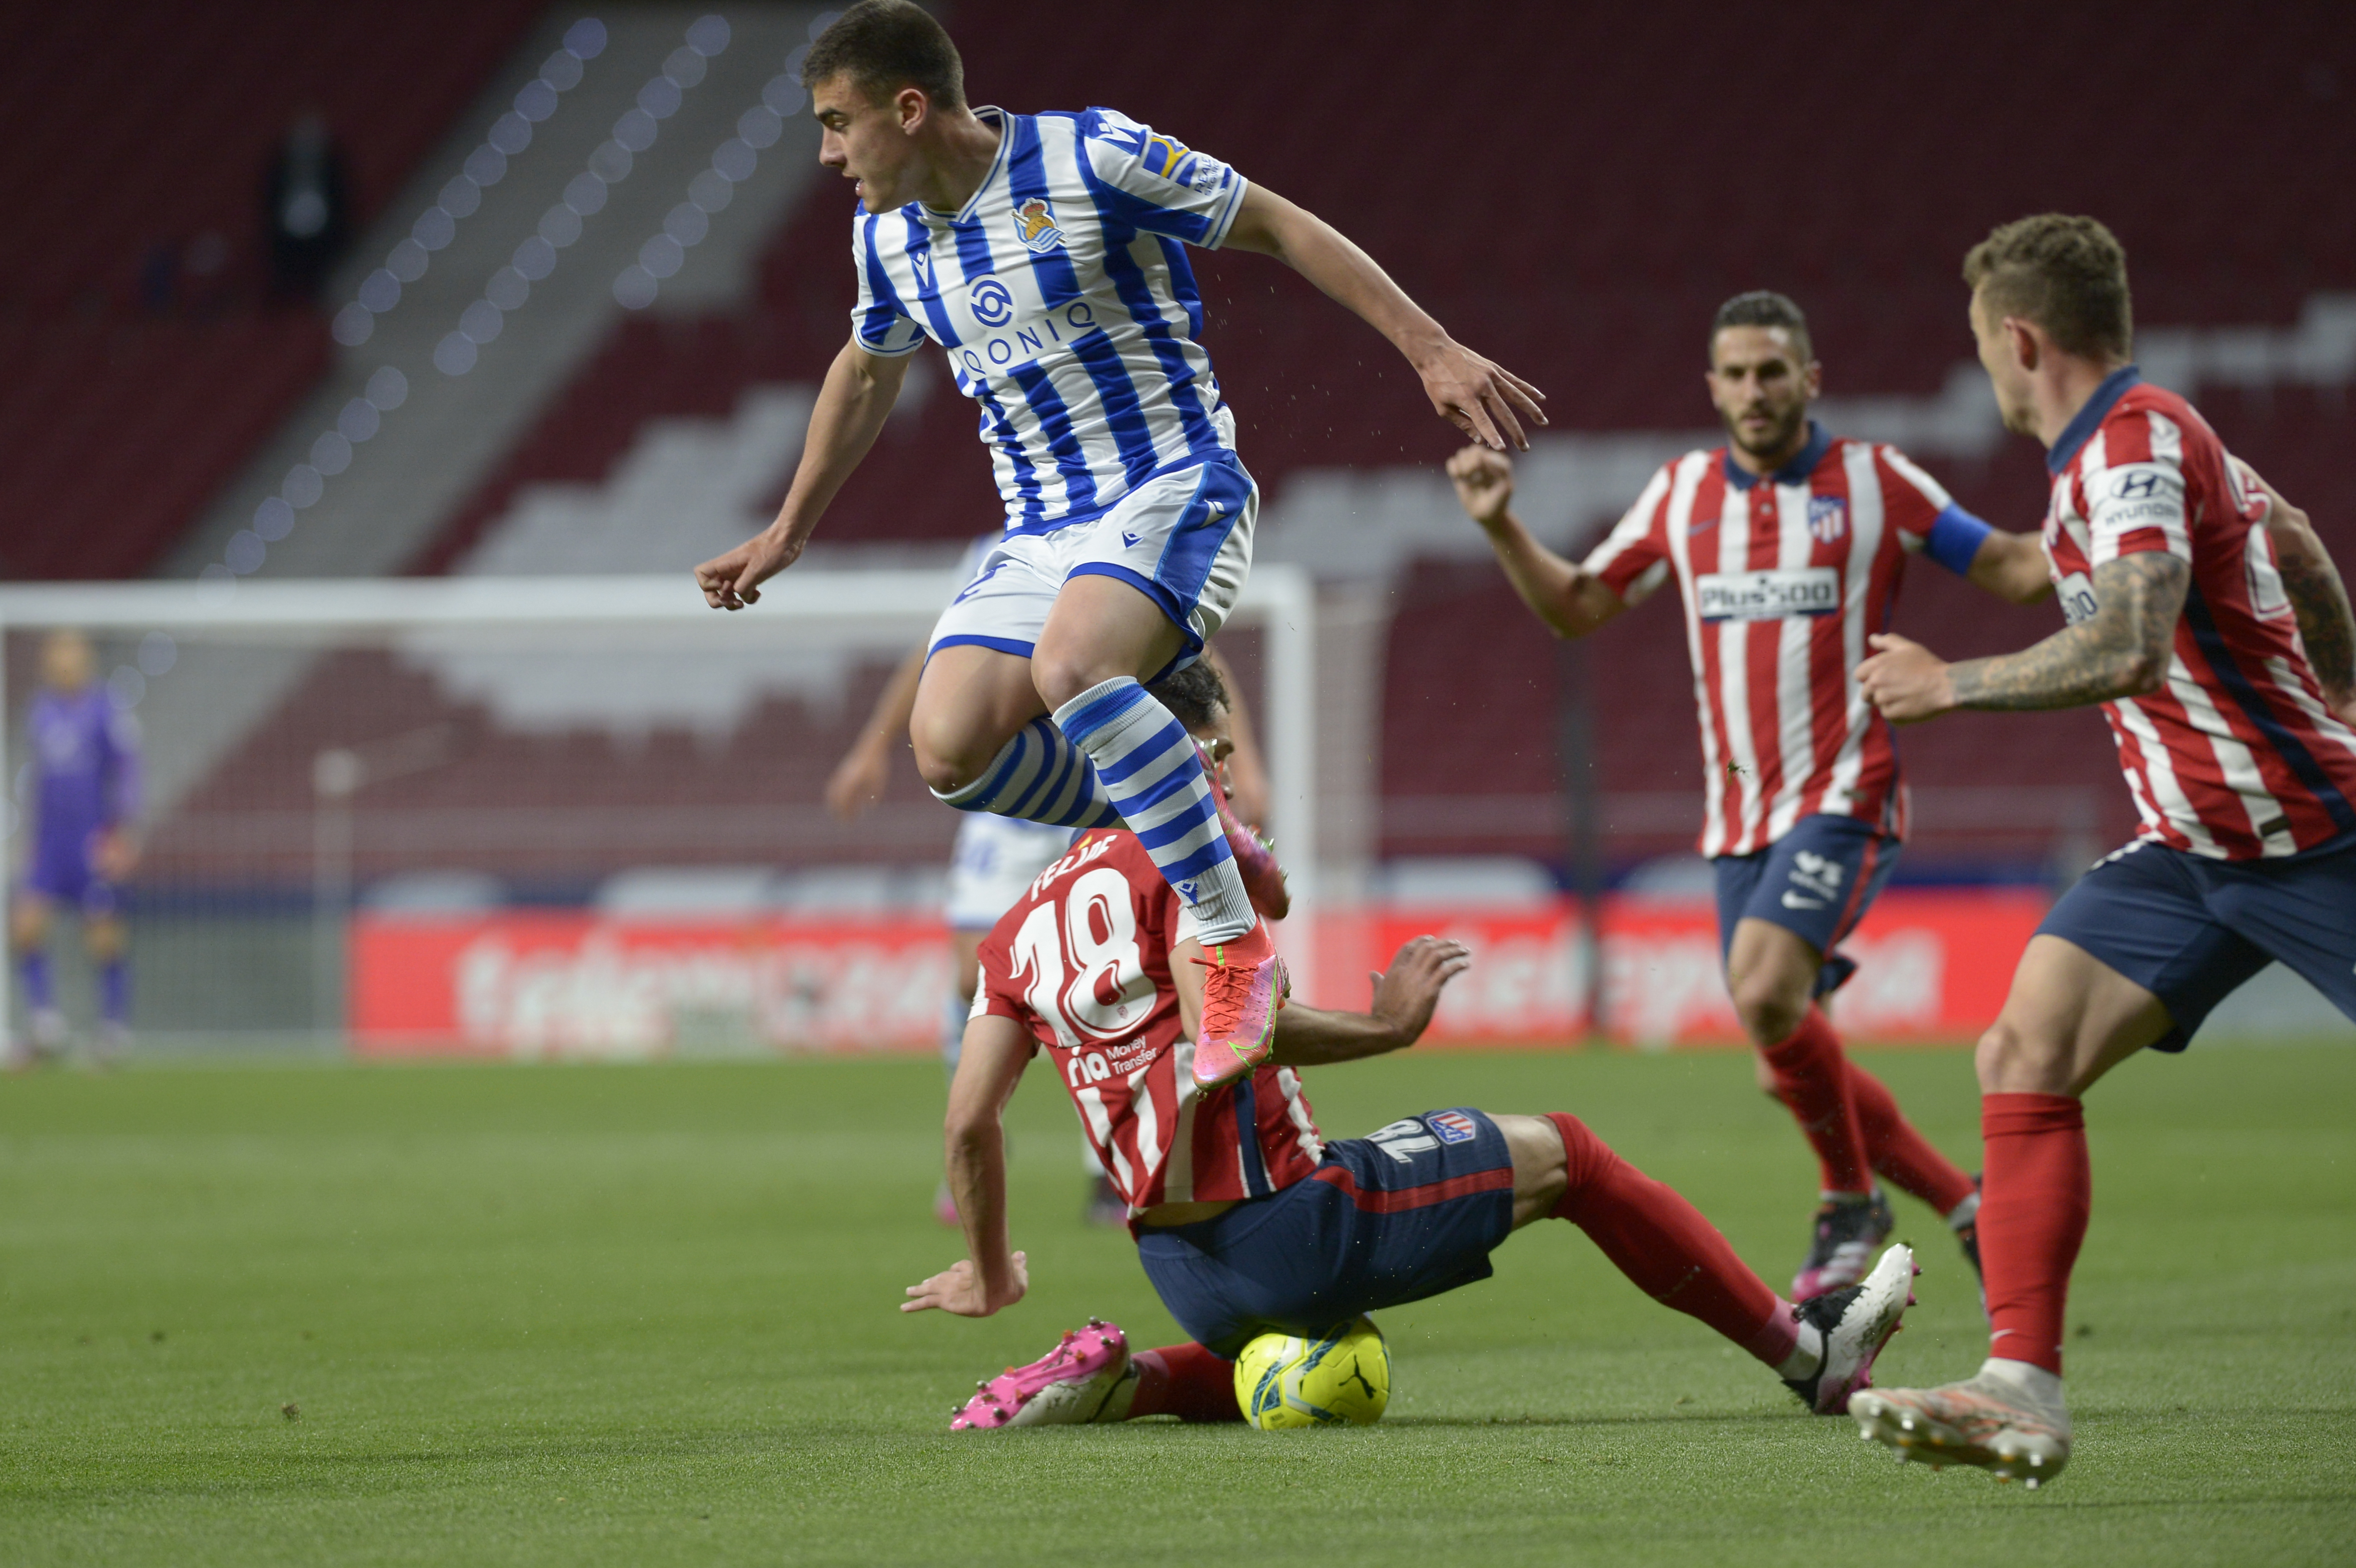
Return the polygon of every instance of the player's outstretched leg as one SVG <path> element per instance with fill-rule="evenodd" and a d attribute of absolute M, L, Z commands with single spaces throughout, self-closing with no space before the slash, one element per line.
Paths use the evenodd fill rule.
<path fill-rule="evenodd" d="M 1549 1114 L 1563 1147 L 1566 1186 L 1549 1215 L 1579 1224 L 1622 1273 L 1655 1299 L 1700 1319 L 1773 1370 L 1814 1412 L 1841 1414 L 1855 1392 L 1869 1385 L 1874 1360 L 1900 1325 L 1916 1269 L 1909 1248 L 1893 1245 L 1861 1282 L 1796 1307 L 1777 1296 L 1736 1254 L 1721 1234 L 1682 1196 L 1628 1164 L 1573 1115 Z"/>
<path fill-rule="evenodd" d="M 1173 1414 L 1192 1423 L 1241 1420 L 1234 1391 L 1234 1365 L 1193 1342 L 1132 1354 L 1119 1326 L 1091 1317 L 1084 1328 L 1067 1333 L 1044 1358 L 980 1383 L 975 1395 L 954 1413 L 951 1430 L 979 1430 L 1012 1426 L 1121 1422 L 1155 1414 Z"/>

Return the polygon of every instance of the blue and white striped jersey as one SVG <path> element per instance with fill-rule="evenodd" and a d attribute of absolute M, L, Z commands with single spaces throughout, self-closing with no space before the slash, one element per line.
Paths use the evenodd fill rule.
<path fill-rule="evenodd" d="M 1200 298 L 1183 243 L 1215 248 L 1224 240 L 1246 191 L 1246 181 L 1225 165 L 1108 109 L 1020 116 L 985 106 L 974 112 L 1001 130 L 996 162 L 963 210 L 952 216 L 915 204 L 855 219 L 853 251 L 860 289 L 852 320 L 858 343 L 872 355 L 903 357 L 930 336 L 947 350 L 958 389 L 980 405 L 980 435 L 990 450 L 1011 533 L 1043 533 L 1099 516 L 1146 478 L 1234 450 L 1234 423 L 1202 346 Z"/>

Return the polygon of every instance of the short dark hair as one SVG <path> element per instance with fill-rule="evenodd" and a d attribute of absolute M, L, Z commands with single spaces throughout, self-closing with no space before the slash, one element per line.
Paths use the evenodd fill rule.
<path fill-rule="evenodd" d="M 1206 661 L 1199 660 L 1154 682 L 1147 689 L 1189 731 L 1208 723 L 1214 707 L 1230 707 L 1229 695 L 1217 671 Z"/>
<path fill-rule="evenodd" d="M 2000 316 L 2016 316 L 2040 325 L 2064 352 L 2088 358 L 2126 360 L 2131 357 L 2134 328 L 2125 248 L 2104 224 L 2090 217 L 2047 213 L 2000 225 L 1966 253 L 1963 279 Z"/>
<path fill-rule="evenodd" d="M 1790 331 L 1803 363 L 1814 358 L 1812 340 L 1804 313 L 1791 298 L 1777 292 L 1760 290 L 1738 294 L 1722 304 L 1713 319 L 1707 352 L 1709 363 L 1714 366 L 1717 336 L 1726 328 L 1741 326 L 1779 327 Z"/>
<path fill-rule="evenodd" d="M 954 112 L 966 108 L 961 59 L 945 27 L 926 11 L 907 0 L 860 0 L 839 16 L 812 44 L 802 64 L 802 81 L 809 89 L 837 75 L 847 75 L 857 89 L 871 101 L 881 100 L 908 85 L 921 90 L 936 108 Z"/>

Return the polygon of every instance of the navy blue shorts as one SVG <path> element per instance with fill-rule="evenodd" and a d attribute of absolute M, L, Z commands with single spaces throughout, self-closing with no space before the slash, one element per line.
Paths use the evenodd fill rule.
<path fill-rule="evenodd" d="M 1421 1299 L 1491 1276 L 1488 1254 L 1512 1232 L 1513 1179 L 1510 1148 L 1494 1121 L 1477 1110 L 1458 1107 L 1394 1123 L 1367 1137 L 1328 1144 L 1317 1172 L 1269 1198 L 1247 1201 L 1209 1221 L 1187 1226 L 1139 1229 L 1140 1261 L 1165 1306 L 1191 1338 L 1229 1359 L 1261 1332 L 1312 1334 L 1362 1313 Z"/>
<path fill-rule="evenodd" d="M 2072 944 L 2158 997 L 2177 1027 L 2154 1049 L 2181 1051 L 2215 1005 L 2275 959 L 2303 976 L 2351 1019 L 2356 1019 L 2356 836 L 2287 859 L 2218 861 L 2141 840 L 2106 857 L 2058 900 L 2038 930 Z"/>
<path fill-rule="evenodd" d="M 1723 856 L 1714 859 L 1722 959 L 1730 951 L 1736 925 L 1743 918 L 1758 918 L 1794 932 L 1825 956 L 1815 992 L 1819 997 L 1838 987 L 1855 972 L 1855 962 L 1836 952 L 1890 880 L 1901 842 L 1870 821 L 1822 814 L 1804 816 L 1770 848 L 1746 856 Z"/>

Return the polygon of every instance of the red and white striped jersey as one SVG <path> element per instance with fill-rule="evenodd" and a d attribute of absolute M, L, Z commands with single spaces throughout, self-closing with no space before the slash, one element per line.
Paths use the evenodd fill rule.
<path fill-rule="evenodd" d="M 1133 1213 L 1162 1203 L 1262 1198 L 1311 1176 L 1323 1157 L 1323 1141 L 1297 1074 L 1289 1067 L 1262 1066 L 1248 1078 L 1206 1093 L 1196 1088 L 1192 1072 L 1193 1042 L 1183 1036 L 1170 950 L 1191 933 L 1181 902 L 1135 836 L 1127 830 L 1093 830 L 1040 875 L 981 944 L 975 1010 L 1025 1024 L 1059 1069 L 1088 1139 Z"/>
<path fill-rule="evenodd" d="M 2066 618 L 2074 624 L 2095 613 L 2092 571 L 2125 554 L 2163 550 L 2190 564 L 2192 577 L 2161 690 L 2103 703 L 2141 820 L 2141 837 L 2206 857 L 2234 861 L 2294 855 L 2356 831 L 2356 736 L 2326 708 L 2276 565 L 2264 523 L 2269 502 L 2234 472 L 2219 438 L 2183 398 L 2146 382 L 2131 366 L 2109 377 L 2052 445 L 2047 461 L 2053 476 L 2043 542 Z"/>
<path fill-rule="evenodd" d="M 1768 848 L 1809 814 L 1866 818 L 1902 837 L 1905 811 L 1894 738 L 1853 678 L 1869 634 L 1886 630 L 1906 559 L 1957 517 L 1966 551 L 1980 531 L 1936 482 L 1890 445 L 1836 438 L 1812 423 L 1810 443 L 1785 467 L 1763 479 L 1736 466 L 1724 447 L 1690 453 L 1665 466 L 1585 564 L 1632 605 L 1675 574 L 1684 604 L 1705 774 L 1705 820 L 1698 847 L 1704 856 L 1747 855 Z"/>

